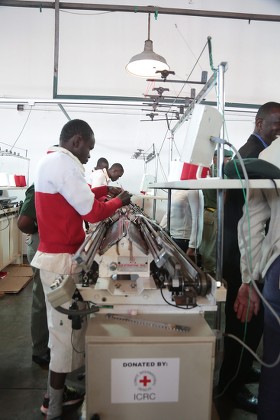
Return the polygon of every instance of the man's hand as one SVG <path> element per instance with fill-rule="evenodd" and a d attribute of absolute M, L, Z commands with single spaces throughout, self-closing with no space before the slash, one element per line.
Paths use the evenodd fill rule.
<path fill-rule="evenodd" d="M 195 257 L 196 253 L 196 249 L 195 248 L 191 248 L 189 247 L 186 252 L 186 256 L 187 255 L 190 257 Z"/>
<path fill-rule="evenodd" d="M 124 206 L 130 204 L 131 194 L 130 194 L 126 191 L 122 191 L 117 197 L 122 201 L 122 205 Z"/>
<path fill-rule="evenodd" d="M 111 197 L 115 197 L 121 193 L 123 191 L 122 188 L 118 187 L 110 186 L 108 186 L 108 195 Z"/>
<path fill-rule="evenodd" d="M 253 314 L 257 315 L 260 307 L 260 298 L 253 286 L 247 283 L 243 283 L 240 287 L 234 305 L 234 309 L 237 314 L 237 318 L 242 322 L 248 321 L 249 322 L 252 318 Z"/>

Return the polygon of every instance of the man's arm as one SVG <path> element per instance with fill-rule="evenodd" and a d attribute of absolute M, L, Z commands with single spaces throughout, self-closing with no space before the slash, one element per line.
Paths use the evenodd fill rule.
<path fill-rule="evenodd" d="M 270 210 L 265 196 L 262 190 L 252 189 L 249 196 L 247 203 L 244 204 L 243 209 L 243 215 L 239 221 L 238 226 L 238 242 L 240 253 L 240 265 L 243 283 L 248 283 L 252 281 L 252 276 L 254 280 L 259 280 L 260 276 L 260 264 L 262 253 L 262 244 L 265 237 L 265 228 L 267 220 L 270 218 Z"/>
<path fill-rule="evenodd" d="M 21 214 L 18 219 L 17 224 L 18 227 L 23 233 L 28 234 L 33 234 L 37 232 L 38 231 L 38 227 L 36 222 L 32 217 L 22 214 Z"/>
<path fill-rule="evenodd" d="M 204 201 L 202 193 L 198 190 L 188 190 L 188 199 L 190 207 L 192 219 L 191 224 L 191 233 L 189 243 L 189 249 L 193 249 L 193 254 L 196 249 L 200 246 L 202 238 L 203 222 L 203 217 Z M 191 250 L 188 250 L 187 254 L 190 255 Z"/>
<path fill-rule="evenodd" d="M 18 228 L 24 233 L 28 234 L 32 234 L 38 232 L 37 220 L 36 220 L 35 197 L 34 186 L 33 184 L 27 189 L 26 194 L 26 196 L 21 208 L 19 217 L 17 223 Z"/>
<path fill-rule="evenodd" d="M 238 240 L 241 257 L 241 271 L 243 284 L 240 287 L 234 305 L 234 309 L 237 314 L 237 318 L 242 322 L 249 322 L 252 318 L 253 314 L 257 316 L 260 306 L 260 298 L 252 283 L 252 280 L 259 280 L 260 274 L 261 249 L 263 240 L 265 236 L 265 223 L 269 218 L 270 214 L 270 210 L 266 200 L 261 190 L 252 190 L 246 207 L 246 202 L 243 208 L 243 215 L 238 224 Z"/>
<path fill-rule="evenodd" d="M 108 194 L 109 190 L 110 189 L 106 186 L 98 186 L 100 187 L 95 187 L 91 188 L 92 193 L 93 192 L 96 199 L 100 199 L 102 197 L 106 196 Z"/>

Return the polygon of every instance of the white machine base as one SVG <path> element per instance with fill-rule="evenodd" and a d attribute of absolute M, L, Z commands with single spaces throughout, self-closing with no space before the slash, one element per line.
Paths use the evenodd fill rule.
<path fill-rule="evenodd" d="M 168 420 L 172 419 L 181 420 L 210 420 L 211 416 L 213 375 L 215 352 L 215 337 L 203 316 L 199 314 L 145 314 L 121 320 L 108 317 L 104 314 L 98 314 L 89 320 L 86 338 L 86 419 L 115 420 Z M 175 327 L 179 325 L 189 327 L 179 330 Z"/>

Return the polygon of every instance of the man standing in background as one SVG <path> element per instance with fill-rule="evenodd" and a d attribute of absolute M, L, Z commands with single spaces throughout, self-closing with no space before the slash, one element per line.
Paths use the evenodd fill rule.
<path fill-rule="evenodd" d="M 107 170 L 109 167 L 109 163 L 107 159 L 103 157 L 102 157 L 98 159 L 96 166 L 94 169 L 94 170 L 105 169 Z"/>
<path fill-rule="evenodd" d="M 201 242 L 203 225 L 203 195 L 201 190 L 176 190 L 172 192 L 171 200 L 170 219 L 170 235 L 173 241 L 190 257 L 195 258 Z M 167 214 L 165 214 L 160 224 L 161 227 L 166 228 L 167 224 Z"/>
<path fill-rule="evenodd" d="M 50 361 L 50 352 L 48 346 L 49 333 L 48 330 L 45 297 L 40 276 L 40 270 L 31 265 L 33 272 L 32 304 L 31 313 L 31 326 L 32 348 L 32 361 L 43 367 L 48 366 Z M 34 183 L 27 189 L 25 199 L 20 210 L 20 213 L 17 224 L 19 229 L 24 233 L 28 235 L 27 240 L 27 257 L 29 264 L 30 264 L 38 248 L 39 242 L 39 238 L 35 205 L 35 198 Z"/>
<path fill-rule="evenodd" d="M 97 170 L 94 171 L 91 177 L 91 186 L 92 188 L 104 185 L 109 185 L 107 184 L 111 181 L 116 181 L 124 174 L 124 170 L 122 165 L 119 163 L 114 163 L 107 171 L 105 168 Z"/>
<path fill-rule="evenodd" d="M 199 249 L 202 259 L 202 264 L 204 271 L 210 274 L 215 278 L 216 274 L 216 257 L 217 235 L 217 190 L 213 189 L 203 189 L 204 201 L 204 208 L 203 227 L 203 231 L 201 245 Z M 210 175 L 212 177 L 217 177 L 217 151 L 214 152 L 213 162 Z M 232 153 L 230 150 L 224 149 L 224 165 L 232 158 Z"/>
<path fill-rule="evenodd" d="M 240 286 L 234 308 L 240 321 L 250 324 L 252 317 L 257 316 L 260 306 L 260 297 L 252 282 L 263 282 L 263 296 L 266 300 L 264 304 L 264 319 L 263 360 L 266 365 L 262 366 L 259 390 L 258 420 L 278 420 L 280 411 L 280 365 L 279 360 L 280 338 L 279 318 L 280 314 L 280 292 L 279 288 L 280 266 L 280 233 L 279 226 L 280 198 L 277 188 L 270 189 L 251 189 L 249 195 L 246 207 L 243 208 L 243 215 L 238 225 L 238 239 L 241 256 L 242 285 Z M 258 155 L 260 159 L 270 162 L 280 168 L 280 138 Z M 269 231 L 265 232 L 266 225 L 269 220 Z"/>
<path fill-rule="evenodd" d="M 240 254 L 238 245 L 237 226 L 239 221 L 243 214 L 242 210 L 244 203 L 244 199 L 242 190 L 228 190 L 226 194 L 224 212 L 224 238 L 223 261 L 223 277 L 226 282 L 227 290 L 225 309 L 226 320 L 225 333 L 234 335 L 244 341 L 255 353 L 262 337 L 263 329 L 263 308 L 261 307 L 257 315 L 252 318 L 251 322 L 246 325 L 237 318 L 234 309 L 234 303 L 236 299 L 239 288 L 242 282 L 240 270 Z M 241 345 L 231 338 L 225 337 L 224 342 L 224 357 L 220 372 L 219 384 L 220 392 L 227 391 L 228 395 L 233 399 L 238 406 L 248 411 L 256 412 L 258 401 L 256 396 L 249 391 L 245 384 L 252 382 L 258 382 L 260 373 L 253 368 L 253 356 L 247 351 L 242 349 Z M 273 142 L 280 133 L 280 103 L 272 102 L 268 102 L 260 107 L 256 115 L 254 131 L 245 144 L 240 148 L 239 152 L 242 158 L 257 158 L 261 152 Z"/>

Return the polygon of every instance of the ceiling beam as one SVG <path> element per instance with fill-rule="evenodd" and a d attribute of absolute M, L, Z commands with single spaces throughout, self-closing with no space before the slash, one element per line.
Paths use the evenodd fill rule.
<path fill-rule="evenodd" d="M 140 97 L 132 97 L 110 96 L 80 96 L 60 95 L 60 97 L 55 99 L 33 98 L 16 98 L 0 97 L 0 104 L 26 104 L 30 106 L 34 106 L 36 104 L 46 105 L 57 104 L 61 104 L 64 106 L 70 105 L 109 106 L 122 106 L 126 105 L 126 102 L 130 102 L 136 106 L 143 107 L 143 102 L 147 102 L 154 103 L 146 98 Z M 257 104 L 234 102 L 226 102 L 225 106 L 227 110 L 232 109 L 253 109 L 257 110 L 262 104 Z M 209 105 L 215 106 L 218 104 L 214 101 L 206 101 L 206 100 L 202 103 Z M 173 106 L 184 104 L 185 100 L 178 98 L 179 102 Z M 172 105 L 174 101 L 170 102 L 164 101 L 164 105 Z M 95 100 L 98 102 L 91 102 Z"/>
<path fill-rule="evenodd" d="M 63 2 L 59 2 L 59 9 L 76 10 L 103 11 L 114 12 L 146 13 L 153 13 L 171 15 L 177 15 L 192 16 L 213 18 L 234 19 L 239 19 L 249 21 L 261 21 L 280 22 L 280 15 L 255 14 L 249 13 L 243 13 L 219 11 L 201 10 L 190 9 L 168 8 L 153 6 L 136 6 L 122 5 L 100 4 L 70 3 Z M 41 1 L 6 0 L 1 0 L 0 6 L 13 7 L 20 7 L 44 9 L 55 9 L 55 2 Z"/>

